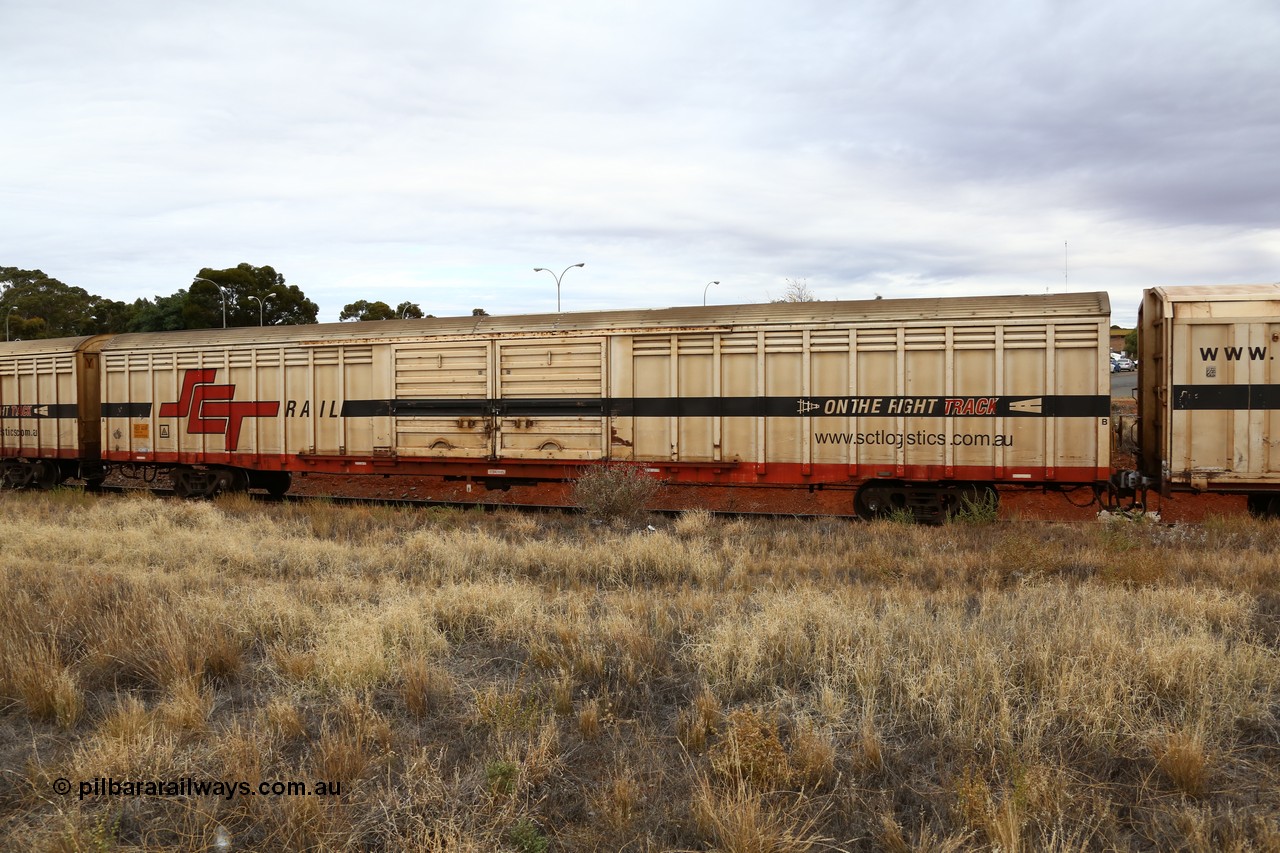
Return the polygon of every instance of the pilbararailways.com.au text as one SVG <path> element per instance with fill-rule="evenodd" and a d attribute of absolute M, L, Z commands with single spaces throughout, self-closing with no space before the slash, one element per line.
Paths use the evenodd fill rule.
<path fill-rule="evenodd" d="M 106 776 L 79 781 L 76 787 L 79 800 L 88 797 L 216 797 L 229 801 L 237 796 L 341 796 L 343 784 L 339 781 L 263 781 L 256 784 L 245 781 L 199 779 L 188 777 L 172 780 L 138 779 L 118 780 Z M 53 784 L 55 792 L 64 795 L 72 791 L 71 781 L 60 777 Z"/>

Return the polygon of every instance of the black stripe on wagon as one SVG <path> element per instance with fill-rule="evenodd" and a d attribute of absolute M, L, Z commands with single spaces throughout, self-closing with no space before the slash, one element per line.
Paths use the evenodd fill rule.
<path fill-rule="evenodd" d="M 150 418 L 152 403 L 108 403 L 104 402 L 101 406 L 101 416 L 105 418 Z"/>
<path fill-rule="evenodd" d="M 78 417 L 78 405 L 73 403 L 67 404 L 44 404 L 40 405 L 24 404 L 10 404 L 0 405 L 0 418 L 66 419 L 73 419 Z"/>
<path fill-rule="evenodd" d="M 344 400 L 340 413 L 342 417 L 482 417 L 491 415 L 517 417 L 602 416 L 606 413 L 605 401 L 598 398 L 566 399 L 520 399 L 512 398 L 497 400 L 472 398 L 468 399 L 403 399 L 381 400 Z"/>
<path fill-rule="evenodd" d="M 1048 395 L 1035 397 L 966 396 L 962 397 L 886 396 L 869 395 L 842 397 L 717 397 L 639 398 L 612 400 L 610 410 L 617 416 L 654 417 L 990 417 L 1108 417 L 1110 412 L 1110 397 L 1103 395 Z"/>
<path fill-rule="evenodd" d="M 1280 410 L 1280 386 L 1267 384 L 1238 384 L 1234 385 L 1173 385 L 1173 410 Z"/>
<path fill-rule="evenodd" d="M 684 418 L 721 417 L 1067 417 L 1097 418 L 1110 415 L 1110 396 L 1104 395 L 989 396 L 716 397 L 436 399 L 347 400 L 342 404 L 341 417 L 604 417 L 668 417 Z"/>
<path fill-rule="evenodd" d="M 340 413 L 340 417 L 436 417 L 481 416 L 492 411 L 492 403 L 483 399 L 425 399 L 415 400 L 405 399 L 393 400 L 347 400 L 343 402 Z"/>

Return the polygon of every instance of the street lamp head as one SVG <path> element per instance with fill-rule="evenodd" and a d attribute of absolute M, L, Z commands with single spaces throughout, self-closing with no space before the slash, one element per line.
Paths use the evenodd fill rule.
<path fill-rule="evenodd" d="M 553 270 L 539 267 L 532 270 L 535 272 L 545 271 L 552 275 L 556 282 L 557 296 L 557 312 L 560 312 L 560 291 L 562 278 L 569 269 L 585 267 L 585 263 L 578 263 L 567 266 L 560 274 L 556 274 Z"/>
<path fill-rule="evenodd" d="M 263 314 L 265 303 L 275 296 L 275 294 L 269 294 L 265 297 L 261 297 L 254 295 L 249 295 L 246 297 L 259 302 L 260 316 L 260 327 L 264 325 L 264 314 Z"/>
<path fill-rule="evenodd" d="M 710 286 L 715 285 L 719 285 L 721 281 L 715 280 L 717 281 L 709 281 L 704 287 L 704 302 L 703 300 L 704 307 L 707 303 L 707 292 Z"/>
<path fill-rule="evenodd" d="M 222 286 L 215 282 L 206 278 L 195 276 L 192 281 L 201 281 L 212 284 L 218 289 L 222 301 L 223 329 L 227 328 L 227 320 L 226 291 Z"/>

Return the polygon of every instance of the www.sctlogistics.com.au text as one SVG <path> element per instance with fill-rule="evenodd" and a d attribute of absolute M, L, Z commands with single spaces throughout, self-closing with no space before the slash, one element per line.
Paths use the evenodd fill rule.
<path fill-rule="evenodd" d="M 880 430 L 866 433 L 834 432 L 814 432 L 815 442 L 820 445 L 884 446 L 897 448 L 939 446 L 970 447 L 1014 447 L 1014 436 L 1010 434 L 960 433 L 948 436 L 944 433 L 937 433 L 920 430 L 912 432 L 896 432 Z"/>

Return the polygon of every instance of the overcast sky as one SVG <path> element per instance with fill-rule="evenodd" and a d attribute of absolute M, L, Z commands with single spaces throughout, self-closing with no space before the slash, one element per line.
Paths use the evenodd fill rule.
<path fill-rule="evenodd" d="M 319 304 L 324 322 L 354 299 L 411 300 L 440 317 L 483 307 L 496 314 L 555 310 L 555 282 L 532 268 L 586 263 L 563 277 L 564 310 L 699 304 L 710 280 L 709 303 L 762 302 L 800 280 L 823 299 L 1108 290 L 1117 322 L 1131 322 L 1143 286 L 1280 281 L 1280 5 L 1273 0 L 1102 2 L 866 0 L 655 0 L 623 2 L 221 0 L 215 3 L 90 0 L 0 0 L 0 265 L 35 269 L 103 296 L 125 300 L 173 293 L 204 267 L 269 264 Z"/>

